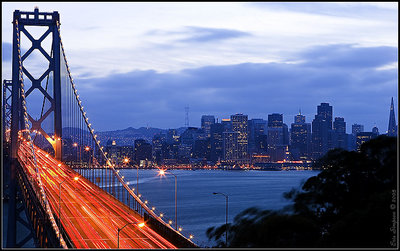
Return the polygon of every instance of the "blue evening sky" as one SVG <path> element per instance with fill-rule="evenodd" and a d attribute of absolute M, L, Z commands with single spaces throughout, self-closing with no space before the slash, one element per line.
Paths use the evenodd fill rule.
<path fill-rule="evenodd" d="M 189 106 L 189 126 L 200 126 L 201 115 L 214 115 L 220 120 L 236 113 L 248 114 L 249 118 L 266 118 L 270 113 L 283 113 L 285 122 L 290 126 L 299 110 L 306 116 L 306 121 L 311 123 L 320 102 L 329 102 L 333 107 L 334 117 L 345 117 L 348 133 L 354 123 L 363 124 L 368 132 L 375 124 L 383 134 L 387 129 L 391 96 L 397 108 L 398 95 L 398 2 L 335 2 L 331 3 L 321 2 L 300 3 L 296 2 L 250 2 L 214 3 L 210 2 L 164 3 L 102 3 L 50 3 L 2 2 L 2 79 L 11 79 L 12 14 L 14 10 L 31 11 L 38 5 L 40 11 L 59 11 L 61 21 L 61 33 L 69 64 L 83 104 L 94 128 L 101 131 L 147 126 L 162 128 L 177 128 L 185 125 L 185 106 Z M 33 53 L 25 66 L 40 75 L 40 53 Z M 21 41 L 23 51 L 30 46 L 23 37 Z M 43 32 L 39 29 L 31 34 Z"/>

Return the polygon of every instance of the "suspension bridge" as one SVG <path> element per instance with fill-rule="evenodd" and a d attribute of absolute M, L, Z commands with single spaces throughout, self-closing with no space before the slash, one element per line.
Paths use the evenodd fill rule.
<path fill-rule="evenodd" d="M 12 80 L 3 80 L 3 155 L 4 159 L 3 184 L 8 206 L 8 222 L 4 229 L 7 233 L 6 247 L 14 248 L 22 247 L 30 235 L 38 247 L 73 248 L 145 248 L 170 249 L 197 246 L 175 226 L 173 220 L 167 219 L 164 215 L 148 205 L 147 200 L 126 182 L 120 173 L 116 164 L 103 149 L 85 111 L 69 67 L 60 33 L 60 17 L 58 12 L 40 12 L 37 7 L 33 12 L 13 11 Z M 22 224 L 31 229 L 31 234 L 24 238 L 18 237 L 20 232 L 18 222 L 22 222 L 20 211 L 24 211 L 29 222 Z M 45 63 L 38 64 L 39 58 L 43 58 Z"/>

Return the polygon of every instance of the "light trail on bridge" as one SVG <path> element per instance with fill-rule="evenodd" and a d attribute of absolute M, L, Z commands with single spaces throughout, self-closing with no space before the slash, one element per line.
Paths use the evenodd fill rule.
<path fill-rule="evenodd" d="M 138 223 L 143 223 L 143 218 L 136 212 L 123 203 L 113 197 L 69 167 L 61 163 L 42 150 L 35 146 L 35 151 L 37 162 L 44 188 L 54 215 L 60 216 L 62 228 L 65 231 L 75 248 L 87 248 L 106 249 L 118 247 L 118 229 L 129 223 L 134 223 L 124 228 L 119 235 L 119 244 L 120 248 L 140 249 L 175 249 L 176 247 L 145 224 L 140 227 Z M 19 159 L 27 175 L 30 175 L 31 179 L 35 179 L 34 163 L 32 156 L 32 152 L 29 145 L 21 142 L 19 150 Z M 73 179 L 78 176 L 77 180 Z"/>

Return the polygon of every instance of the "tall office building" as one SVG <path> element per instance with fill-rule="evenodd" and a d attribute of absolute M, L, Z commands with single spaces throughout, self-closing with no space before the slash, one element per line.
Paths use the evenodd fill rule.
<path fill-rule="evenodd" d="M 237 140 L 238 155 L 238 159 L 243 160 L 249 159 L 248 158 L 248 117 L 247 115 L 239 114 L 234 114 L 236 115 L 231 115 L 232 131 L 238 133 Z"/>
<path fill-rule="evenodd" d="M 329 103 L 321 103 L 317 108 L 317 114 L 312 122 L 312 158 L 315 160 L 321 157 L 332 148 L 332 112 L 333 110 Z"/>
<path fill-rule="evenodd" d="M 274 113 L 268 115 L 267 132 L 267 152 L 273 162 L 283 160 L 285 157 L 285 153 L 289 142 L 288 129 L 287 125 L 283 123 L 283 114 Z"/>
<path fill-rule="evenodd" d="M 210 152 L 210 159 L 215 162 L 222 159 L 223 157 L 223 139 L 224 125 L 220 123 L 216 123 L 211 125 L 210 130 L 211 137 L 210 138 L 210 143 L 211 147 Z"/>
<path fill-rule="evenodd" d="M 165 134 L 161 133 L 160 133 L 153 135 L 152 144 L 152 153 L 153 161 L 154 161 L 158 164 L 160 164 L 163 159 L 163 154 L 162 150 L 163 146 L 166 141 L 166 137 Z"/>
<path fill-rule="evenodd" d="M 311 142 L 311 124 L 305 122 L 305 116 L 300 114 L 295 116 L 294 121 L 291 125 L 291 134 L 290 151 L 294 160 L 299 160 L 308 159 L 310 154 Z"/>
<path fill-rule="evenodd" d="M 215 117 L 212 115 L 203 115 L 201 118 L 201 127 L 203 130 L 207 138 L 210 138 L 211 135 L 210 134 L 211 125 L 214 124 L 215 124 Z"/>
<path fill-rule="evenodd" d="M 356 142 L 357 138 L 357 134 L 361 132 L 364 132 L 364 126 L 359 124 L 353 124 L 352 127 L 352 132 L 348 134 L 347 135 L 347 149 L 351 151 L 356 150 L 357 150 L 357 146 Z"/>
<path fill-rule="evenodd" d="M 395 118 L 394 107 L 393 98 L 392 96 L 391 102 L 390 113 L 389 118 L 388 131 L 387 135 L 390 136 L 397 136 L 397 127 Z"/>
<path fill-rule="evenodd" d="M 124 163 L 124 159 L 127 158 L 131 160 L 133 160 L 134 154 L 134 148 L 132 145 L 126 146 L 120 146 L 115 144 L 114 140 L 111 145 L 109 143 L 105 148 L 105 152 L 107 152 L 107 156 L 111 159 L 112 162 L 118 166 L 123 165 Z M 86 151 L 84 151 L 82 157 L 82 159 L 86 159 L 85 157 Z M 90 157 L 92 153 L 91 153 L 86 156 Z"/>
<path fill-rule="evenodd" d="M 354 136 L 358 136 L 356 135 L 360 132 L 364 132 L 364 126 L 359 124 L 353 124 L 352 127 L 352 133 Z"/>
<path fill-rule="evenodd" d="M 238 132 L 234 132 L 230 131 L 232 132 L 223 132 L 223 148 L 224 160 L 229 161 L 237 161 L 239 158 L 239 153 L 238 140 L 240 133 Z"/>
<path fill-rule="evenodd" d="M 333 146 L 334 148 L 338 148 L 347 149 L 347 142 L 346 127 L 346 123 L 342 117 L 335 117 L 335 119 L 333 123 Z"/>
<path fill-rule="evenodd" d="M 145 140 L 143 139 L 136 139 L 134 142 L 134 150 L 135 160 L 136 164 L 137 164 L 143 166 L 143 164 L 141 165 L 141 161 L 146 160 L 144 161 L 151 160 L 152 160 L 152 145 Z"/>
<path fill-rule="evenodd" d="M 221 123 L 224 127 L 224 131 L 226 132 L 228 131 L 232 131 L 232 124 L 231 119 L 223 119 L 222 118 Z"/>
<path fill-rule="evenodd" d="M 268 115 L 268 127 L 281 127 L 283 124 L 283 114 L 275 113 Z"/>
<path fill-rule="evenodd" d="M 366 142 L 378 136 L 376 133 L 372 132 L 361 132 L 357 134 L 356 139 L 356 146 L 357 151 L 360 151 L 361 145 Z"/>
<path fill-rule="evenodd" d="M 264 153 L 266 150 L 266 145 L 264 145 L 266 137 L 266 131 L 265 129 L 267 121 L 266 121 L 262 119 L 252 119 L 248 121 L 249 137 L 248 149 L 250 155 L 254 153 Z"/>

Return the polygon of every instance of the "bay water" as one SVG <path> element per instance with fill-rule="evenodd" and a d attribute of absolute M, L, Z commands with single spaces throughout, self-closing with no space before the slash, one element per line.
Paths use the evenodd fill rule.
<path fill-rule="evenodd" d="M 175 228 L 175 177 L 169 173 L 177 175 L 177 205 L 178 227 L 182 227 L 182 234 L 186 236 L 193 235 L 193 242 L 202 247 L 212 247 L 215 243 L 207 239 L 206 230 L 210 227 L 224 225 L 226 218 L 226 198 L 220 194 L 214 195 L 214 191 L 228 195 L 228 222 L 232 223 L 235 216 L 242 211 L 250 207 L 257 207 L 261 209 L 279 209 L 292 203 L 283 197 L 283 193 L 289 191 L 293 188 L 299 188 L 309 177 L 318 175 L 319 171 L 259 171 L 255 170 L 243 171 L 209 170 L 168 170 L 164 176 L 159 175 L 158 169 L 139 170 L 139 180 L 137 184 L 137 169 L 120 169 L 120 173 L 125 176 L 124 180 L 129 182 L 129 187 L 137 189 L 141 195 L 142 201 L 147 201 L 149 208 L 153 208 L 158 215 L 162 214 L 165 221 L 172 221 L 171 225 Z"/>

